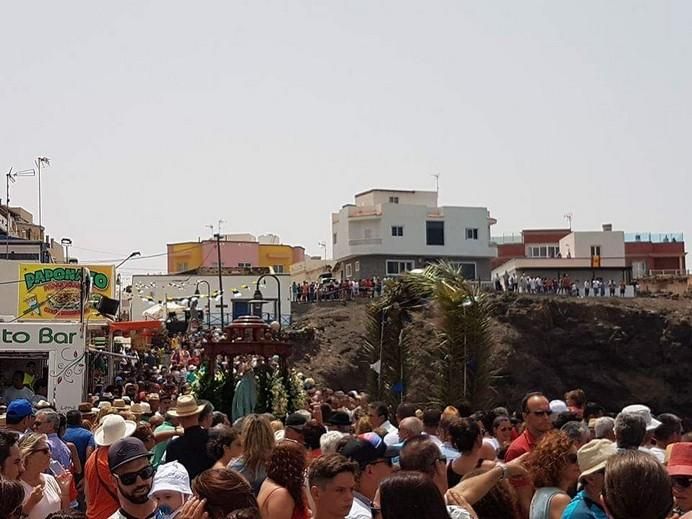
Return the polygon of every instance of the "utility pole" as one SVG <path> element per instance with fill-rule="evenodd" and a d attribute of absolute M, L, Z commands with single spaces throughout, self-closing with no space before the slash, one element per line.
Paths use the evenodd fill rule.
<path fill-rule="evenodd" d="M 220 297 L 220 308 L 221 324 L 221 328 L 223 331 L 224 323 L 224 303 L 223 282 L 220 245 L 221 236 L 219 232 L 215 236 L 217 243 L 218 274 L 219 287 Z M 219 225 L 220 228 L 220 222 Z"/>

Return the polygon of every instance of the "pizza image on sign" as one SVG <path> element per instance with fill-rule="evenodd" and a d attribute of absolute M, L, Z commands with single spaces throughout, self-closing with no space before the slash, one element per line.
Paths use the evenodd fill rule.
<path fill-rule="evenodd" d="M 114 289 L 113 284 L 114 268 L 110 265 L 19 264 L 18 317 L 23 320 L 76 320 L 80 318 L 81 308 L 81 277 L 83 273 L 91 279 L 91 298 L 84 305 L 84 318 L 94 320 L 103 318 L 95 311 L 95 306 L 102 296 L 113 298 Z"/>

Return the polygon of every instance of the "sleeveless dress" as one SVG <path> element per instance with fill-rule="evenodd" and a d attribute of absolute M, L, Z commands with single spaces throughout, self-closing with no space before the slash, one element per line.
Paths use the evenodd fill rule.
<path fill-rule="evenodd" d="M 550 504 L 553 497 L 564 492 L 560 489 L 555 487 L 543 487 L 536 490 L 531 502 L 529 515 L 529 519 L 550 519 Z"/>

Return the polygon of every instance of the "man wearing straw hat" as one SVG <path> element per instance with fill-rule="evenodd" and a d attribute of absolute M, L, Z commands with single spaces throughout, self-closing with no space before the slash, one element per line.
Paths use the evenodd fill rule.
<path fill-rule="evenodd" d="M 177 418 L 184 430 L 184 435 L 170 441 L 166 451 L 166 462 L 179 461 L 188 471 L 190 479 L 194 479 L 197 475 L 207 469 L 212 467 L 215 461 L 209 457 L 206 447 L 208 440 L 208 431 L 202 428 L 199 423 L 199 415 L 205 406 L 199 405 L 193 395 L 180 395 L 177 400 L 176 408 L 169 410 L 169 414 Z"/>
<path fill-rule="evenodd" d="M 118 440 L 131 436 L 136 428 L 136 423 L 132 421 L 127 421 L 121 416 L 117 414 L 111 414 L 104 417 L 102 423 L 96 430 L 94 434 L 94 439 L 97 449 L 87 460 L 85 467 L 85 483 L 84 488 L 87 505 L 86 515 L 88 519 L 107 519 L 118 510 L 119 506 L 116 487 L 112 477 L 108 462 L 109 447 Z"/>
<path fill-rule="evenodd" d="M 595 439 L 582 446 L 577 453 L 577 460 L 581 473 L 578 479 L 583 488 L 572 500 L 563 513 L 562 519 L 607 519 L 603 505 L 601 495 L 603 489 L 605 468 L 607 460 L 617 452 L 615 444 L 607 439 Z"/>

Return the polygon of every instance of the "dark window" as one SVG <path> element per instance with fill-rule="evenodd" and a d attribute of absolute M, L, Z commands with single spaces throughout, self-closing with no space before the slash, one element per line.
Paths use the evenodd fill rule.
<path fill-rule="evenodd" d="M 389 203 L 396 204 L 400 203 L 399 202 L 399 197 L 391 196 L 389 198 Z"/>
<path fill-rule="evenodd" d="M 337 244 L 337 233 L 333 233 L 333 244 Z"/>
<path fill-rule="evenodd" d="M 391 229 L 392 236 L 397 237 L 402 237 L 403 235 L 403 226 L 392 226 Z"/>
<path fill-rule="evenodd" d="M 444 222 L 434 221 L 426 221 L 426 244 L 429 245 L 440 246 L 444 246 Z"/>
<path fill-rule="evenodd" d="M 476 228 L 466 228 L 466 239 L 469 240 L 478 240 L 478 229 Z"/>

